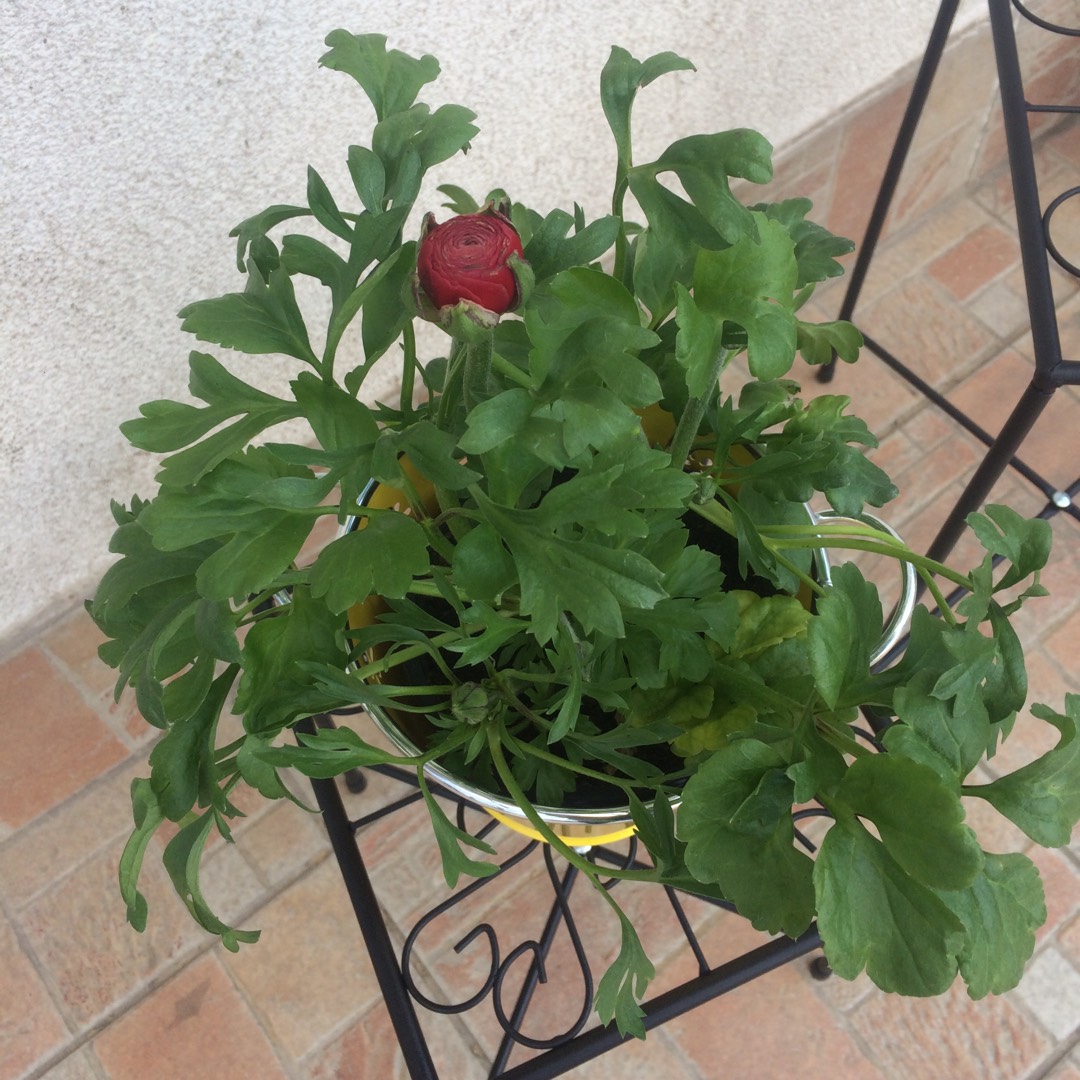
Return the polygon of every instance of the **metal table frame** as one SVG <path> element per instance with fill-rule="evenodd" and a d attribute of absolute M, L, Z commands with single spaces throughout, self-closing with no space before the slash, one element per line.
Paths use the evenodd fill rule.
<path fill-rule="evenodd" d="M 514 1080 L 538 1080 L 558 1076 L 621 1043 L 615 1027 L 590 1026 L 592 979 L 585 948 L 574 921 L 573 901 L 577 870 L 557 864 L 547 845 L 528 842 L 501 864 L 499 875 L 472 881 L 418 920 L 401 953 L 394 945 L 360 851 L 364 826 L 419 799 L 414 777 L 385 766 L 379 770 L 405 785 L 402 797 L 357 819 L 349 819 L 336 781 L 315 780 L 311 783 L 412 1080 L 440 1080 L 417 1010 L 449 1014 L 466 1012 L 490 998 L 504 1035 L 489 1075 Z M 1079 186 L 1041 204 L 1027 118 L 1034 112 L 1080 113 L 1080 106 L 1026 102 L 1013 21 L 1018 13 L 1048 32 L 1080 36 L 1080 30 L 1052 25 L 1032 15 L 1019 0 L 988 0 L 997 63 L 1035 357 L 1032 379 L 998 436 L 992 436 L 911 370 L 881 343 L 867 337 L 867 349 L 986 446 L 986 453 L 928 551 L 934 558 L 945 558 L 960 536 L 966 515 L 980 506 L 1005 470 L 1011 468 L 1047 497 L 1043 517 L 1064 513 L 1080 520 L 1074 498 L 1080 490 L 1080 478 L 1063 491 L 1033 470 L 1018 453 L 1057 389 L 1080 384 L 1080 362 L 1063 359 L 1050 278 L 1050 257 L 1080 277 L 1080 271 L 1055 247 L 1050 232 L 1051 216 L 1065 200 L 1080 194 Z M 418 988 L 409 970 L 416 939 L 430 920 L 447 915 L 461 898 L 503 877 L 527 859 L 544 858 L 552 891 L 551 905 L 538 933 L 503 952 L 490 926 L 483 923 L 462 934 L 460 948 L 486 935 L 491 951 L 491 970 L 482 987 L 464 1002 L 447 1005 L 430 1000 Z M 697 977 L 644 1003 L 646 1028 L 655 1027 L 821 947 L 815 926 L 797 940 L 781 938 L 714 967 L 707 961 L 675 890 L 667 894 L 699 967 Z M 959 0 L 942 0 L 838 317 L 857 322 L 856 307 L 957 12 Z M 543 964 L 559 931 L 569 933 L 580 967 L 586 997 L 578 1019 L 566 1033 L 539 1040 L 525 1034 L 525 1021 L 535 987 L 548 976 Z M 531 954 L 523 984 L 512 1003 L 503 1004 L 503 978 L 526 954 Z M 595 847 L 589 856 L 599 863 L 632 865 L 637 851 L 632 842 L 628 852 Z M 529 1046 L 540 1054 L 514 1067 L 507 1064 L 517 1044 Z M 433 790 L 455 803 L 459 827 L 464 827 L 467 804 L 432 784 Z M 819 955 L 811 969 L 822 978 L 829 972 Z M 347 778 L 353 791 L 364 788 L 363 775 Z M 833 377 L 835 362 L 821 371 L 823 381 Z M 657 887 L 624 882 L 619 888 Z M 493 822 L 476 830 L 482 836 Z"/>

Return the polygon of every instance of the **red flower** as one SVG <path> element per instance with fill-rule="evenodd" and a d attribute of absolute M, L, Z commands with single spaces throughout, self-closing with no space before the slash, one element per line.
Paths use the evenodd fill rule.
<path fill-rule="evenodd" d="M 514 307 L 519 298 L 517 280 L 507 261 L 513 255 L 522 256 L 522 245 L 516 230 L 504 215 L 493 209 L 487 209 L 479 213 L 457 216 L 441 224 L 435 224 L 433 215 L 427 215 L 417 257 L 417 271 L 420 285 L 427 297 L 440 309 L 466 300 L 496 314 L 501 314 Z"/>

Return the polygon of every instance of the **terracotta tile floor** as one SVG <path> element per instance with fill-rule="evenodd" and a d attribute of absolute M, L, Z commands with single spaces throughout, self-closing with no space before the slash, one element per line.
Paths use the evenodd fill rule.
<path fill-rule="evenodd" d="M 152 916 L 144 936 L 128 929 L 115 883 L 115 864 L 129 825 L 128 786 L 141 769 L 148 743 L 129 702 L 111 703 L 111 674 L 95 660 L 96 633 L 81 610 L 58 614 L 0 662 L 0 1080 L 111 1078 L 378 1078 L 406 1075 L 339 874 L 318 819 L 290 805 L 253 805 L 232 846 L 215 848 L 206 873 L 205 890 L 226 917 L 263 930 L 263 941 L 233 956 L 193 928 L 151 851 L 145 881 Z M 926 1001 L 893 1000 L 866 982 L 814 981 L 805 960 L 794 962 L 572 1073 L 575 1077 L 802 1078 L 1080 1080 L 1080 837 L 1069 848 L 1037 855 L 1051 914 L 1026 978 L 1015 992 L 973 1004 L 962 991 Z M 1010 210 L 997 175 L 889 236 L 869 279 L 858 321 L 993 431 L 1028 378 L 1032 358 Z M 980 455 L 978 446 L 868 354 L 856 369 L 843 368 L 828 392 L 846 392 L 883 438 L 877 454 L 905 491 L 889 518 L 919 545 L 927 543 Z M 543 861 L 536 858 L 461 904 L 455 925 L 437 921 L 420 936 L 419 988 L 437 1000 L 460 1000 L 482 982 L 488 964 L 482 941 L 455 952 L 461 934 L 483 921 L 518 938 L 534 935 L 546 910 Z M 1063 515 L 1054 521 L 1056 548 L 1046 579 L 1054 594 L 1022 621 L 1031 656 L 1032 698 L 1060 703 L 1064 692 L 1080 692 L 1080 526 Z M 422 812 L 414 806 L 367 829 L 363 843 L 394 939 L 400 945 L 420 914 L 445 895 Z M 498 1029 L 486 1005 L 463 1015 L 425 1017 L 441 1076 L 453 1080 L 486 1076 Z M 1080 474 L 1080 393 L 1063 389 L 1023 450 L 1025 460 L 1063 488 Z M 695 969 L 664 899 L 644 894 L 625 898 L 637 921 L 650 928 L 660 987 L 675 986 Z M 736 918 L 688 901 L 710 959 L 737 955 L 760 939 Z M 538 1009 L 552 1024 L 573 1022 L 581 983 L 563 942 L 555 948 L 571 973 L 540 988 Z M 1066 349 L 1080 344 L 1080 291 L 1074 281 L 1055 275 Z M 611 922 L 587 894 L 577 918 L 587 941 L 601 953 L 613 949 Z M 1075 172 L 1075 143 L 1049 138 L 1039 152 L 1044 169 Z M 1037 513 L 1044 499 L 1011 475 L 994 495 Z M 1020 763 L 1046 744 L 1038 728 L 1007 743 L 1002 759 Z M 1024 837 L 981 812 L 998 850 L 1024 850 Z M 376 776 L 367 794 L 346 796 L 358 813 L 391 795 L 391 782 Z M 840 295 L 834 290 L 814 302 L 827 312 Z"/>

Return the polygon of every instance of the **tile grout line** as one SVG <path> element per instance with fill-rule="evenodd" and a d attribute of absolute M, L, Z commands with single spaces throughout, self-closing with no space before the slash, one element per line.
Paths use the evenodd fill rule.
<path fill-rule="evenodd" d="M 14 919 L 10 920 L 20 943 L 49 992 L 72 1036 L 57 1049 L 34 1063 L 19 1080 L 40 1080 L 52 1068 L 93 1041 L 113 1024 L 205 956 L 216 952 L 221 944 L 209 934 L 204 935 L 205 940 L 196 939 L 141 984 L 113 1002 L 85 1025 L 81 1025 L 70 1012 L 48 973 L 42 968 L 30 942 L 24 939 L 22 928 Z M 304 878 L 331 853 L 324 851 L 298 868 L 262 896 L 237 913 L 237 922 L 257 918 L 258 913 L 278 896 Z M 7 914 L 5 901 L 0 896 L 0 910 Z M 256 1016 L 261 1030 L 268 1034 L 260 1016 Z M 270 1040 L 278 1057 L 276 1040 Z M 219 964 L 230 975 L 227 965 Z"/>

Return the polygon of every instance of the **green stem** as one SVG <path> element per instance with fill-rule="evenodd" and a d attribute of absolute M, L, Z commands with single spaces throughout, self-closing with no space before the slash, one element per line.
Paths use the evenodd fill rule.
<path fill-rule="evenodd" d="M 816 721 L 815 725 L 819 734 L 839 752 L 857 758 L 871 755 L 875 752 L 857 741 L 855 737 L 845 733 L 824 721 Z"/>
<path fill-rule="evenodd" d="M 488 383 L 492 367 L 493 347 L 493 334 L 485 336 L 482 341 L 468 343 L 466 347 L 462 393 L 467 414 L 478 404 L 488 396 Z"/>
<path fill-rule="evenodd" d="M 916 565 L 917 571 L 931 594 L 943 619 L 952 627 L 956 627 L 958 622 L 943 593 L 932 575 Z"/>
<path fill-rule="evenodd" d="M 414 324 L 410 321 L 405 324 L 403 332 L 403 347 L 404 355 L 401 387 L 399 400 L 401 412 L 408 417 L 413 414 L 413 400 L 415 384 L 415 376 L 418 366 L 416 352 L 415 333 Z"/>
<path fill-rule="evenodd" d="M 460 640 L 460 635 L 456 632 L 445 632 L 430 638 L 424 643 L 418 643 L 387 654 L 378 660 L 372 661 L 355 670 L 352 675 L 360 681 L 365 681 L 383 674 L 401 664 L 422 656 L 431 655 L 433 649 L 437 652 L 441 646 Z"/>
<path fill-rule="evenodd" d="M 562 758 L 530 743 L 515 739 L 514 744 L 522 752 L 585 777 L 616 786 L 628 791 L 632 791 L 642 786 L 642 782 L 597 771 Z M 657 787 L 686 777 L 686 769 L 649 780 L 649 786 Z M 663 798 L 663 794 L 657 794 L 656 798 Z"/>
<path fill-rule="evenodd" d="M 527 373 L 497 353 L 493 353 L 491 360 L 491 369 L 530 391 L 535 392 L 538 388 L 535 380 Z"/>
<path fill-rule="evenodd" d="M 690 399 L 680 418 L 669 449 L 672 462 L 680 467 L 689 454 L 709 402 L 715 394 L 720 375 L 734 354 L 733 350 L 720 348 L 718 352 L 707 380 L 709 389 L 705 395 Z"/>
<path fill-rule="evenodd" d="M 620 225 L 615 241 L 615 253 L 613 267 L 613 278 L 622 282 L 625 271 L 628 248 L 623 211 L 624 198 L 628 187 L 627 169 L 620 160 L 616 173 L 616 178 L 612 201 L 612 214 L 619 219 Z"/>
<path fill-rule="evenodd" d="M 603 895 L 607 896 L 607 890 L 600 885 L 598 868 L 563 841 L 540 816 L 514 777 L 503 751 L 502 737 L 505 732 L 501 725 L 490 724 L 487 731 L 489 750 L 498 775 L 510 796 L 532 825 L 549 844 L 570 863 L 588 876 Z M 659 877 L 656 870 L 629 870 L 614 868 L 605 868 L 604 877 L 655 882 Z M 609 901 L 617 910 L 617 904 L 609 897 Z"/>
<path fill-rule="evenodd" d="M 440 430 L 450 431 L 449 423 L 451 415 L 460 397 L 465 361 L 465 345 L 456 339 L 448 361 L 444 385 L 439 396 L 436 417 L 436 425 Z"/>
<path fill-rule="evenodd" d="M 780 546 L 787 548 L 821 548 L 864 551 L 910 563 L 921 573 L 936 574 L 966 589 L 971 589 L 972 583 L 966 576 L 932 560 L 916 554 L 905 547 L 873 540 L 851 539 L 846 540 L 829 538 L 827 543 L 814 542 L 811 537 L 805 540 L 783 541 Z"/>
<path fill-rule="evenodd" d="M 910 563 L 928 580 L 928 575 L 940 576 L 969 591 L 973 584 L 967 576 L 937 561 L 915 553 L 900 540 L 871 526 L 853 522 L 849 525 L 760 525 L 757 530 L 762 539 L 775 554 L 782 549 L 814 549 L 818 548 L 860 550 Z M 694 510 L 730 535 L 736 535 L 733 517 L 729 510 L 714 502 L 700 505 L 692 504 Z"/>
<path fill-rule="evenodd" d="M 818 596 L 824 596 L 827 590 L 823 585 L 789 559 L 774 550 L 773 554 L 778 564 L 785 569 L 814 594 Z"/>

